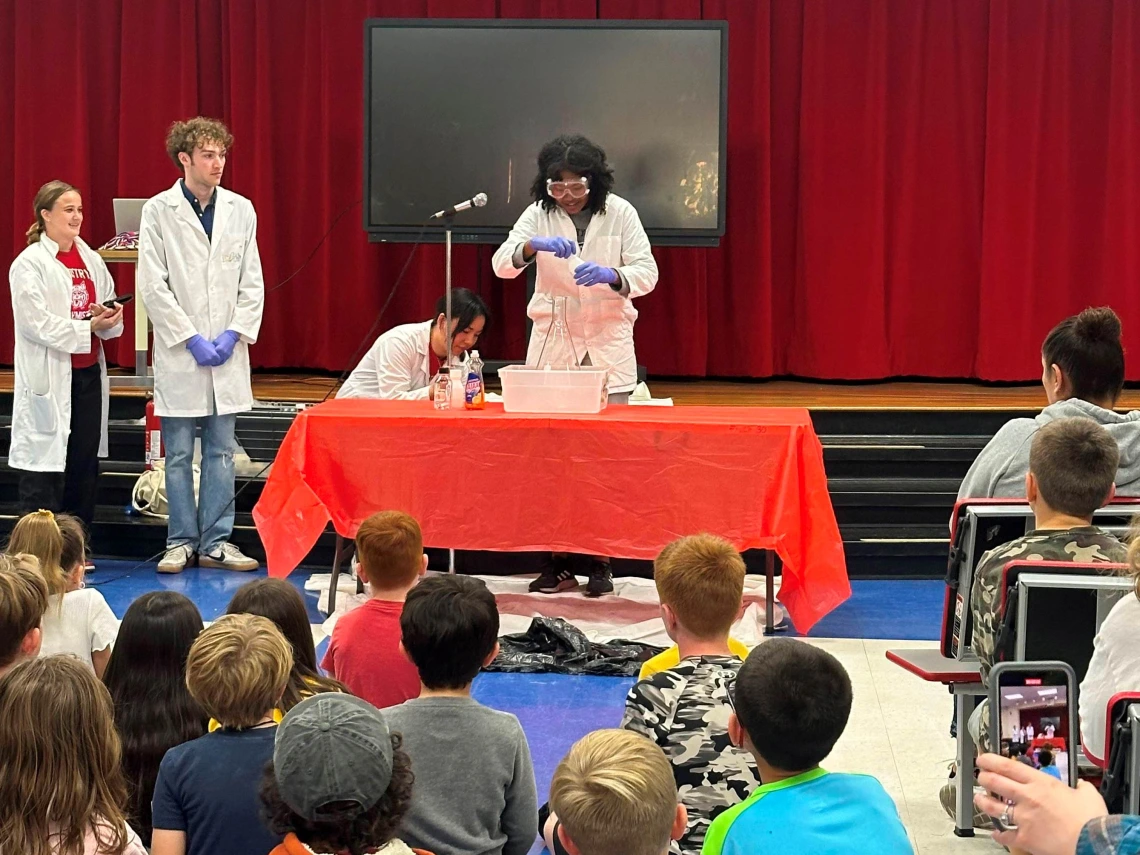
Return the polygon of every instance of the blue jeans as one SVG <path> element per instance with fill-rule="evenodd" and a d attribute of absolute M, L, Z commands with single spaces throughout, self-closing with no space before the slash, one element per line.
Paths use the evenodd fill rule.
<path fill-rule="evenodd" d="M 200 554 L 214 554 L 230 538 L 234 523 L 235 468 L 234 463 L 236 414 L 201 417 L 161 417 L 162 438 L 165 448 L 166 483 L 169 511 L 167 548 L 187 544 Z M 193 462 L 195 433 L 200 426 L 202 437 L 202 467 L 198 502 L 196 507 L 193 485 Z"/>

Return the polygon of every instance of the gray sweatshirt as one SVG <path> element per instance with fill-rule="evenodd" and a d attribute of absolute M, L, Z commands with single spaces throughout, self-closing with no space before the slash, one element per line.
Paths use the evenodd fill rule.
<path fill-rule="evenodd" d="M 1054 420 L 1070 417 L 1087 417 L 1104 426 L 1117 442 L 1121 456 L 1115 485 L 1117 493 L 1124 496 L 1140 496 L 1140 411 L 1118 413 L 1075 398 L 1050 404 L 1034 418 L 1021 418 L 1008 421 L 981 451 L 969 470 L 958 492 L 958 500 L 969 498 L 1025 497 L 1025 477 L 1029 467 L 1029 455 L 1032 438 L 1040 428 Z"/>
<path fill-rule="evenodd" d="M 515 715 L 487 708 L 470 697 L 431 697 L 414 699 L 383 711 L 391 732 L 402 734 L 404 750 L 410 755 L 414 778 L 412 804 L 399 830 L 399 838 L 413 847 L 444 855 L 526 855 L 537 836 L 537 794 L 529 748 L 521 725 Z"/>

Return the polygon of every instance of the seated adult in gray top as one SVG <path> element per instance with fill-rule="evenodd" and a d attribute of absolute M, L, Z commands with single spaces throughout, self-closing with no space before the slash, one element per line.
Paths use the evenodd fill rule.
<path fill-rule="evenodd" d="M 1105 427 L 1118 444 L 1120 457 L 1116 481 L 1116 495 L 1140 497 L 1140 411 L 1117 413 L 1114 408 L 1122 390 L 1125 372 L 1120 319 L 1110 307 L 1087 309 L 1060 322 L 1047 336 L 1042 347 L 1043 384 L 1049 404 L 1035 418 L 1019 418 L 1006 423 L 982 450 L 967 474 L 958 492 L 958 499 L 1002 497 L 1024 497 L 1032 438 L 1040 428 L 1054 420 L 1070 417 L 1087 417 Z"/>

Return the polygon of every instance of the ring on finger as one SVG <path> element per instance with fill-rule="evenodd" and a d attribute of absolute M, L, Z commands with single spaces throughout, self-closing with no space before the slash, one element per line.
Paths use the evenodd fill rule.
<path fill-rule="evenodd" d="M 999 822 L 1005 827 L 1009 829 L 1016 828 L 1016 824 L 1014 820 L 1014 803 L 1009 800 L 1005 809 L 999 818 Z"/>

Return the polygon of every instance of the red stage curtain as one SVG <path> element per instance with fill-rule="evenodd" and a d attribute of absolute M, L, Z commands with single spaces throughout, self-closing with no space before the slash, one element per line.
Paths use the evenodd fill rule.
<path fill-rule="evenodd" d="M 369 245 L 360 228 L 362 89 L 361 21 L 369 16 L 680 18 L 727 19 L 730 23 L 728 234 L 718 249 L 658 249 L 662 278 L 656 293 L 639 301 L 638 357 L 655 374 L 866 379 L 903 375 L 1030 381 L 1039 375 L 1039 342 L 1056 319 L 1090 304 L 1110 303 L 1124 316 L 1127 344 L 1138 350 L 1140 332 L 1132 322 L 1140 303 L 1140 7 L 1130 0 L 842 0 L 371 0 L 173 3 L 166 0 L 40 0 L 0 5 L 0 177 L 0 227 L 13 257 L 22 246 L 35 188 L 48 179 L 61 177 L 84 189 L 90 241 L 100 243 L 112 234 L 111 197 L 151 195 L 176 180 L 161 143 L 169 122 L 198 112 L 223 117 L 236 135 L 226 183 L 256 202 L 267 285 L 274 285 L 302 264 L 339 212 L 349 207 L 309 266 L 267 301 L 263 337 L 252 353 L 257 367 L 346 368 L 408 255 L 408 245 Z M 524 285 L 491 276 L 488 247 L 463 246 L 456 251 L 456 283 L 479 289 L 497 316 L 482 348 L 487 356 L 519 357 L 524 351 Z M 442 248 L 420 247 L 384 326 L 426 317 L 442 287 Z M 0 361 L 11 361 L 11 316 L 0 311 Z M 124 337 L 111 356 L 130 363 L 131 342 Z"/>

